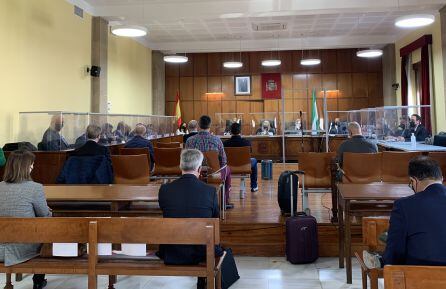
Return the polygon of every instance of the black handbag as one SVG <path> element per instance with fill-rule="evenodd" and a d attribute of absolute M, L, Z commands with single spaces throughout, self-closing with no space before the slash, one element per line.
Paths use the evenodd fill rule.
<path fill-rule="evenodd" d="M 222 289 L 226 289 L 233 285 L 238 279 L 240 279 L 234 257 L 233 256 L 232 251 L 230 248 L 226 248 L 228 249 L 225 249 L 226 253 L 226 255 L 222 263 L 221 272 L 222 278 Z"/>

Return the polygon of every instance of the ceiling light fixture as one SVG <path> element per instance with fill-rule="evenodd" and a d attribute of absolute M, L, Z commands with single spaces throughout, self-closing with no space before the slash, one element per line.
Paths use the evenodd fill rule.
<path fill-rule="evenodd" d="M 184 63 L 188 62 L 188 58 L 187 56 L 177 55 L 167 55 L 163 57 L 163 59 L 164 61 L 170 63 Z"/>
<path fill-rule="evenodd" d="M 111 27 L 111 33 L 117 36 L 128 37 L 141 37 L 147 35 L 148 31 L 146 27 L 135 25 L 116 25 Z"/>
<path fill-rule="evenodd" d="M 319 65 L 321 62 L 321 60 L 316 58 L 311 58 L 306 59 L 302 59 L 300 62 L 301 65 L 306 66 L 310 66 Z"/>
<path fill-rule="evenodd" d="M 435 16 L 430 14 L 416 14 L 412 15 L 408 15 L 400 17 L 395 20 L 395 26 L 402 28 L 414 28 L 426 26 L 432 24 L 435 20 Z"/>
<path fill-rule="evenodd" d="M 357 57 L 368 58 L 374 58 L 379 57 L 383 55 L 383 51 L 380 49 L 364 49 L 356 52 Z"/>
<path fill-rule="evenodd" d="M 234 61 L 236 60 L 231 61 L 227 61 L 223 63 L 223 66 L 226 68 L 234 69 L 235 68 L 239 68 L 243 67 L 243 63 L 241 61 L 241 36 L 240 38 L 240 44 L 239 57 L 239 61 Z"/>
<path fill-rule="evenodd" d="M 261 65 L 267 67 L 273 67 L 281 65 L 281 61 L 279 55 L 279 35 L 277 35 L 277 59 L 273 58 L 273 53 L 271 49 L 271 55 L 270 59 L 262 60 Z M 273 36 L 274 38 L 274 35 Z"/>

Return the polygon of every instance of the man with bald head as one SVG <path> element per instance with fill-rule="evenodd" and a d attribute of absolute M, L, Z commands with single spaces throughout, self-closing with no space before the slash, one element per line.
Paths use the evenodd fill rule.
<path fill-rule="evenodd" d="M 198 122 L 195 120 L 190 120 L 188 124 L 188 129 L 189 133 L 184 135 L 183 136 L 183 143 L 185 144 L 189 138 L 197 134 L 198 134 Z"/>
<path fill-rule="evenodd" d="M 147 129 L 145 125 L 140 123 L 136 125 L 134 132 L 133 130 L 134 136 L 134 137 L 126 143 L 125 148 L 146 148 L 149 150 L 151 162 L 151 169 L 153 168 L 154 160 L 154 152 L 152 143 L 147 139 L 144 137 L 146 134 Z"/>
<path fill-rule="evenodd" d="M 64 122 L 62 114 L 57 114 L 52 116 L 49 128 L 45 132 L 39 145 L 39 149 L 47 151 L 59 151 L 69 149 L 69 145 L 65 139 L 60 133 L 61 129 L 63 128 Z"/>
<path fill-rule="evenodd" d="M 349 139 L 345 140 L 339 147 L 337 153 L 337 159 L 341 167 L 343 163 L 343 153 L 347 152 L 358 153 L 377 153 L 378 151 L 377 145 L 366 140 L 362 133 L 360 125 L 356 122 L 350 122 L 347 127 L 349 136 Z"/>

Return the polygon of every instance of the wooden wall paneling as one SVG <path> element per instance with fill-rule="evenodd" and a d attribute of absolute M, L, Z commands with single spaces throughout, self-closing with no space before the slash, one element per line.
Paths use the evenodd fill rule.
<path fill-rule="evenodd" d="M 302 58 L 302 51 L 300 50 L 294 51 L 292 51 L 292 56 L 291 60 L 292 66 L 291 68 L 293 73 L 298 74 L 308 73 L 307 72 L 306 67 L 301 65 L 300 62 Z"/>
<path fill-rule="evenodd" d="M 371 58 L 367 60 L 367 71 L 370 72 L 374 72 L 381 73 L 382 71 L 382 57 L 377 57 L 379 58 Z"/>
<path fill-rule="evenodd" d="M 259 52 L 249 52 L 247 54 L 249 58 L 249 68 L 251 69 L 248 71 L 252 74 L 260 74 L 262 71 L 261 60 L 261 56 Z"/>
<path fill-rule="evenodd" d="M 338 101 L 338 110 L 341 111 L 345 111 L 352 110 L 353 102 L 353 98 L 339 98 Z"/>
<path fill-rule="evenodd" d="M 187 123 L 191 120 L 194 119 L 194 102 L 191 100 L 187 100 L 189 101 L 182 101 L 180 102 L 182 115 L 182 121 Z"/>
<path fill-rule="evenodd" d="M 322 86 L 322 78 L 321 74 L 309 74 L 307 75 L 308 83 L 308 97 L 311 98 L 312 96 L 313 90 L 316 90 L 316 96 L 318 97 L 322 97 L 322 93 L 321 92 L 323 87 Z"/>
<path fill-rule="evenodd" d="M 322 74 L 322 88 L 326 89 L 327 91 L 327 98 L 336 98 L 338 97 L 337 84 L 337 75 L 335 74 Z"/>
<path fill-rule="evenodd" d="M 215 120 L 217 119 L 215 115 L 217 113 L 221 113 L 222 111 L 222 101 L 220 100 L 216 100 L 218 101 L 208 101 L 208 114 L 211 118 L 211 119 Z"/>
<path fill-rule="evenodd" d="M 352 72 L 367 72 L 368 70 L 368 60 L 367 58 L 359 57 L 356 56 L 356 50 L 355 48 L 352 54 Z"/>
<path fill-rule="evenodd" d="M 295 98 L 293 101 L 293 108 L 294 112 L 298 112 L 302 111 L 303 116 L 303 120 L 304 126 L 310 121 L 311 115 L 308 104 L 309 100 L 306 98 Z"/>
<path fill-rule="evenodd" d="M 367 77 L 367 73 L 353 73 L 352 76 L 352 93 L 354 98 L 361 97 L 368 97 L 368 90 Z"/>
<path fill-rule="evenodd" d="M 230 100 L 235 99 L 234 92 L 234 77 L 232 76 L 222 76 L 221 79 L 221 89 L 224 95 L 223 98 L 225 100 Z"/>
<path fill-rule="evenodd" d="M 215 76 L 213 77 L 208 77 L 208 87 L 207 92 L 210 93 L 215 93 L 213 92 L 221 93 L 222 91 L 222 78 L 219 76 Z"/>
<path fill-rule="evenodd" d="M 296 98 L 307 98 L 309 94 L 308 91 L 307 74 L 294 74 L 293 77 L 293 97 Z"/>
<path fill-rule="evenodd" d="M 179 65 L 179 75 L 182 76 L 194 76 L 194 54 L 187 54 L 188 60 L 188 62 L 180 64 Z"/>
<path fill-rule="evenodd" d="M 282 74 L 281 77 L 281 82 L 283 94 L 282 97 L 287 98 L 285 99 L 292 98 L 293 98 L 293 75 L 291 74 Z"/>
<path fill-rule="evenodd" d="M 169 63 L 165 63 L 165 76 L 168 77 L 178 77 L 179 75 L 179 64 Z"/>
<path fill-rule="evenodd" d="M 197 54 L 193 54 L 194 72 L 194 76 L 207 76 L 208 72 L 207 71 L 208 66 L 207 63 L 208 58 L 206 53 L 195 53 Z"/>
<path fill-rule="evenodd" d="M 337 71 L 337 50 L 322 50 L 321 54 L 321 58 L 322 64 L 321 62 L 322 68 L 322 73 L 336 73 Z"/>
<path fill-rule="evenodd" d="M 253 99 L 258 100 L 262 99 L 261 79 L 261 75 L 252 75 L 251 78 L 251 94 L 249 97 L 249 99 Z"/>
<path fill-rule="evenodd" d="M 251 118 L 249 114 L 256 111 L 252 111 L 250 106 L 254 102 L 248 101 L 237 101 L 236 104 L 236 109 L 238 113 L 242 114 L 242 130 L 243 134 L 247 135 L 251 134 L 253 130 L 251 126 Z"/>
<path fill-rule="evenodd" d="M 247 52 L 242 52 L 240 55 L 240 52 L 228 52 L 224 53 L 221 53 L 221 74 L 224 75 L 237 75 L 250 74 L 250 60 L 249 53 Z M 241 68 L 227 68 L 223 67 L 223 63 L 226 61 L 240 61 L 240 58 L 243 65 Z"/>
<path fill-rule="evenodd" d="M 294 104 L 293 99 L 286 99 L 286 97 L 284 101 L 285 103 L 285 112 L 295 112 L 294 108 Z M 282 104 L 282 100 L 280 100 L 280 104 Z M 278 111 L 281 113 L 282 111 L 283 110 Z"/>
<path fill-rule="evenodd" d="M 337 72 L 340 73 L 348 73 L 352 71 L 352 50 L 350 49 L 341 49 L 337 50 Z"/>
<path fill-rule="evenodd" d="M 264 102 L 262 101 L 251 101 L 250 104 L 250 112 L 255 113 L 263 112 L 264 110 Z"/>
<path fill-rule="evenodd" d="M 208 92 L 207 81 L 207 77 L 194 77 L 194 100 L 198 100 L 207 101 L 207 97 L 206 93 Z"/>
<path fill-rule="evenodd" d="M 281 100 L 264 100 L 264 111 L 267 112 L 279 112 L 279 102 L 281 102 Z"/>
<path fill-rule="evenodd" d="M 179 86 L 179 77 L 166 77 L 165 82 L 166 80 L 165 89 L 165 97 L 166 101 L 175 101 L 176 99 L 176 94 L 180 87 Z"/>
<path fill-rule="evenodd" d="M 348 98 L 352 97 L 352 77 L 351 73 L 338 73 L 337 75 L 337 79 L 338 97 L 341 98 Z"/>
<path fill-rule="evenodd" d="M 262 66 L 261 63 L 264 60 L 274 59 L 278 59 L 280 57 L 280 53 L 279 53 L 276 51 L 264 51 L 262 52 L 258 52 L 260 55 L 259 63 L 261 70 L 262 73 L 280 73 L 281 71 L 281 66 L 276 66 L 272 67 Z"/>
<path fill-rule="evenodd" d="M 193 116 L 195 120 L 197 120 L 203 115 L 207 115 L 208 113 L 207 106 L 208 102 L 199 100 L 197 101 L 194 100 L 194 112 Z"/>
<path fill-rule="evenodd" d="M 308 51 L 304 51 L 304 58 L 316 58 L 321 59 L 322 54 L 321 51 L 322 50 L 306 50 Z M 322 71 L 322 62 L 321 64 L 312 66 L 307 66 L 305 67 L 305 71 L 308 73 L 321 73 Z M 299 64 L 300 66 L 300 63 Z"/>
<path fill-rule="evenodd" d="M 207 72 L 208 70 L 208 76 L 217 76 L 221 75 L 222 66 L 221 57 L 221 53 L 208 53 L 208 67 Z"/>
<path fill-rule="evenodd" d="M 222 113 L 235 113 L 237 112 L 236 101 L 234 100 L 223 100 L 222 103 Z"/>
<path fill-rule="evenodd" d="M 170 102 L 166 102 L 166 115 L 169 116 L 173 116 L 175 112 L 175 108 L 176 102 L 174 101 L 168 101 Z"/>
<path fill-rule="evenodd" d="M 327 98 L 327 110 L 330 111 L 337 111 L 338 109 L 338 99 L 336 98 Z"/>
<path fill-rule="evenodd" d="M 194 96 L 194 82 L 193 77 L 180 77 L 180 87 L 179 85 L 180 96 L 181 100 L 193 100 Z"/>
<path fill-rule="evenodd" d="M 360 98 L 353 98 L 351 106 L 350 110 L 351 109 L 360 109 L 367 108 L 368 106 L 368 99 L 367 97 L 364 97 Z"/>
<path fill-rule="evenodd" d="M 281 59 L 280 72 L 283 74 L 290 74 L 293 72 L 292 51 L 280 51 L 279 56 L 280 61 Z"/>
<path fill-rule="evenodd" d="M 367 76 L 368 98 L 369 96 L 369 107 L 376 107 L 383 106 L 383 83 L 381 73 L 368 73 Z"/>

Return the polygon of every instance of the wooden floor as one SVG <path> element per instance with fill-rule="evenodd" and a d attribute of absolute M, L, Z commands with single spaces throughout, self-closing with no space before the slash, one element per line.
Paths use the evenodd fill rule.
<path fill-rule="evenodd" d="M 244 199 L 240 199 L 239 189 L 240 185 L 240 179 L 232 179 L 231 201 L 235 205 L 234 209 L 227 211 L 226 218 L 222 223 L 221 227 L 222 233 L 222 242 L 224 246 L 232 248 L 235 254 L 239 255 L 256 256 L 285 256 L 285 227 L 284 225 L 286 218 L 281 215 L 277 200 L 277 194 L 278 180 L 280 173 L 286 170 L 298 170 L 298 164 L 285 164 L 277 163 L 273 165 L 273 180 L 261 180 L 259 164 L 259 191 L 255 193 L 250 192 L 250 183 L 248 179 L 246 185 L 248 189 Z M 337 226 L 330 223 L 331 213 L 331 194 L 314 193 L 309 195 L 309 205 L 312 215 L 318 220 L 319 242 L 320 256 L 338 256 L 338 239 Z M 362 250 L 361 241 L 361 227 L 358 225 L 352 227 L 352 233 L 353 247 L 358 250 Z M 298 208 L 301 210 L 302 203 L 300 191 L 298 197 Z"/>

